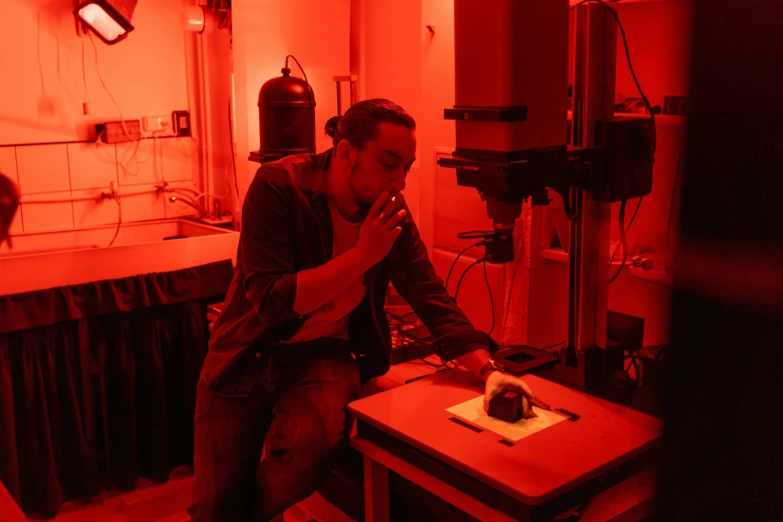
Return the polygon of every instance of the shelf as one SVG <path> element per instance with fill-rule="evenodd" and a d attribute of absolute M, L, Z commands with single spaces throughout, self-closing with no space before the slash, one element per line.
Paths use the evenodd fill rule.
<path fill-rule="evenodd" d="M 687 116 L 661 114 L 655 115 L 656 126 L 685 126 L 687 121 Z M 614 115 L 619 118 L 626 117 L 635 117 L 644 118 L 649 116 L 645 113 L 643 114 L 623 113 L 615 113 Z M 569 108 L 567 112 L 567 121 L 572 121 L 572 112 Z"/>
<path fill-rule="evenodd" d="M 633 267 L 629 265 L 629 272 L 632 277 L 649 282 L 666 286 L 672 285 L 673 279 L 669 273 L 662 269 L 645 269 L 637 267 Z M 540 250 L 541 257 L 548 260 L 560 263 L 569 263 L 568 253 L 564 250 L 560 248 L 545 248 Z M 620 264 L 619 260 L 612 263 L 613 270 Z"/>

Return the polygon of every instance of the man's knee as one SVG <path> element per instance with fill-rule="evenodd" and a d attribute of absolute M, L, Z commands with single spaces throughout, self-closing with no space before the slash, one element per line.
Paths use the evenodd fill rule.
<path fill-rule="evenodd" d="M 347 444 L 346 431 L 342 428 L 331 427 L 325 430 L 317 430 L 310 426 L 303 426 L 295 439 L 272 441 L 267 448 L 267 457 L 287 461 L 295 468 L 315 470 L 330 467 L 340 450 Z"/>
<path fill-rule="evenodd" d="M 352 420 L 347 410 L 347 405 L 356 398 L 354 390 L 347 386 L 327 386 L 317 394 L 310 393 L 292 394 L 283 399 L 284 403 L 277 406 L 276 417 L 266 445 L 269 454 L 275 456 L 299 456 L 303 459 L 314 462 L 319 462 L 330 459 L 346 442 L 351 430 Z"/>

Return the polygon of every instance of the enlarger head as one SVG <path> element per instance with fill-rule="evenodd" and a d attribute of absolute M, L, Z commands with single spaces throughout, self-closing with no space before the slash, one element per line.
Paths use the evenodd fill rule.
<path fill-rule="evenodd" d="M 445 110 L 444 118 L 456 121 L 456 148 L 452 157 L 439 159 L 440 166 L 457 169 L 457 185 L 476 188 L 487 205 L 488 215 L 498 231 L 507 231 L 520 215 L 522 201 L 530 197 L 536 205 L 548 204 L 547 187 L 560 186 L 566 182 L 567 112 L 568 96 L 568 0 L 553 0 L 545 2 L 520 2 L 516 0 L 454 0 L 455 42 L 455 107 Z"/>

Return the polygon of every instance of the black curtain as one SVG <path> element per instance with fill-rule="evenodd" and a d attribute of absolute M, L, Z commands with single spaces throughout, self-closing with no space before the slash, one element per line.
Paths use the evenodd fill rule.
<path fill-rule="evenodd" d="M 693 521 L 783 521 L 783 423 L 780 412 L 783 401 L 783 140 L 783 3 L 779 0 L 738 0 L 711 2 L 695 1 L 686 169 L 684 175 L 672 313 L 670 367 L 665 394 L 663 446 L 655 520 L 666 522 Z"/>
<path fill-rule="evenodd" d="M 64 501 L 92 497 L 104 489 L 132 489 L 140 476 L 164 482 L 173 467 L 192 464 L 195 388 L 208 343 L 207 304 L 223 299 L 234 271 L 230 260 L 164 274 L 155 274 L 0 297 L 0 479 L 27 515 L 54 517 Z"/>

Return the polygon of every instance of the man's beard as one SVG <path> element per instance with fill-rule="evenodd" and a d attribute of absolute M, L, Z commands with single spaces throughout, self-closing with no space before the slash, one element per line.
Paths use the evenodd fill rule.
<path fill-rule="evenodd" d="M 367 215 L 374 202 L 372 201 L 369 202 L 364 200 L 357 192 L 355 185 L 355 179 L 360 167 L 358 160 L 352 167 L 349 177 L 349 187 L 359 208 L 359 214 L 362 219 Z"/>

